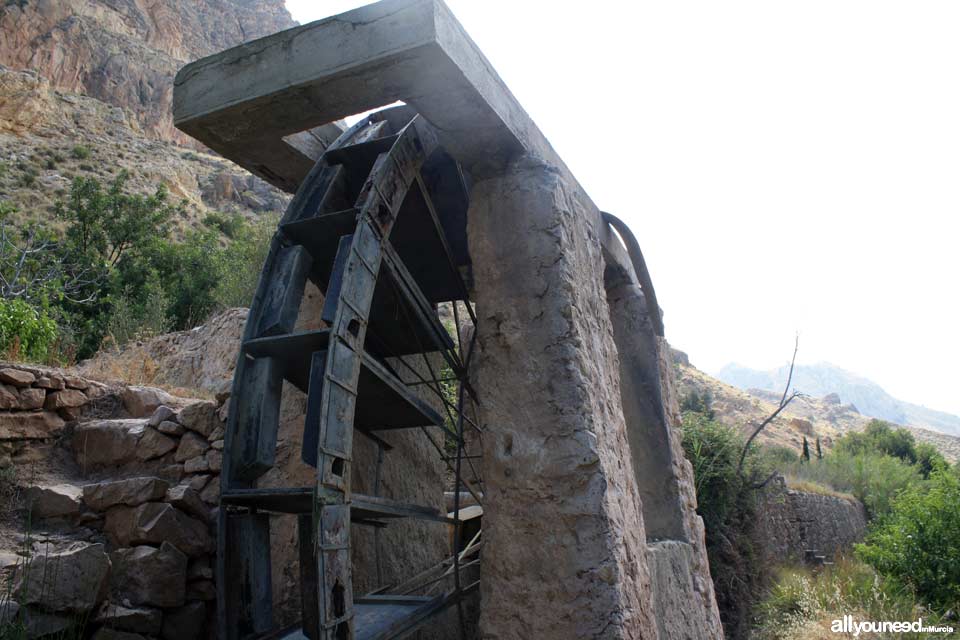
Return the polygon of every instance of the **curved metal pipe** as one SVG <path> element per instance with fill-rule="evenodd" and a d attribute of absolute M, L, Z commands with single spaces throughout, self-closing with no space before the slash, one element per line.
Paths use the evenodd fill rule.
<path fill-rule="evenodd" d="M 638 242 L 629 228 L 622 220 L 607 212 L 601 212 L 604 222 L 612 226 L 619 234 L 625 245 L 633 267 L 635 271 L 645 298 L 647 308 L 655 334 L 660 337 L 664 337 L 664 327 L 661 312 L 651 278 Z"/>

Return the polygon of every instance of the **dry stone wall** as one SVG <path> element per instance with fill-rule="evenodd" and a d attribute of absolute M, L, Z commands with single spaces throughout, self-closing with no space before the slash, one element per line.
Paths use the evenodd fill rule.
<path fill-rule="evenodd" d="M 0 520 L 0 628 L 14 629 L 17 637 L 31 638 L 79 631 L 98 640 L 154 638 L 195 640 L 209 631 L 216 591 L 212 566 L 225 417 L 222 402 L 175 397 L 157 388 L 102 384 L 57 370 L 11 365 L 0 368 L 4 393 L 27 399 L 0 409 L 0 466 L 4 472 L 3 499 L 8 503 Z M 38 423 L 37 415 L 43 415 L 43 429 L 10 426 Z"/>
<path fill-rule="evenodd" d="M 788 489 L 782 476 L 778 476 L 769 483 L 762 497 L 755 539 L 764 557 L 774 564 L 782 563 L 785 559 L 791 561 L 803 561 L 808 550 L 813 550 L 822 555 L 834 556 L 847 550 L 856 542 L 862 540 L 866 532 L 867 522 L 865 507 L 856 500 L 797 491 Z"/>

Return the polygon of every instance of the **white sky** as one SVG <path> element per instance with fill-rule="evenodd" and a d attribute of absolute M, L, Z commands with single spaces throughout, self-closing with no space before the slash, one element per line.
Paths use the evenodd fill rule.
<path fill-rule="evenodd" d="M 960 394 L 957 390 L 958 240 L 960 197 L 960 2 L 950 1 L 810 0 L 805 2 L 725 0 L 560 2 L 556 0 L 447 0 L 450 7 L 599 206 L 628 221 L 642 245 L 665 316 L 668 339 L 702 369 L 713 371 L 730 361 L 765 369 L 788 361 L 795 333 L 800 331 L 800 362 L 828 361 L 873 379 L 899 398 L 960 414 Z M 361 1 L 286 0 L 293 17 L 303 23 L 368 3 Z"/>

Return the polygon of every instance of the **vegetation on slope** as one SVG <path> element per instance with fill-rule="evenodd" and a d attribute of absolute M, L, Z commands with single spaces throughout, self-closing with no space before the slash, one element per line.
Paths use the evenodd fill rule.
<path fill-rule="evenodd" d="M 951 619 L 960 608 L 960 470 L 951 466 L 931 445 L 917 443 L 909 431 L 875 420 L 864 430 L 840 437 L 832 450 L 824 452 L 814 441 L 801 456 L 788 448 L 768 445 L 749 448 L 745 474 L 737 474 L 737 461 L 745 441 L 739 429 L 717 422 L 708 396 L 684 397 L 684 449 L 694 468 L 699 513 L 704 519 L 711 570 L 725 632 L 729 638 L 759 638 L 763 640 L 811 639 L 829 636 L 830 622 L 846 613 L 864 620 L 915 620 L 921 615 L 929 624 Z M 772 469 L 791 477 L 791 485 L 829 495 L 852 494 L 866 505 L 871 520 L 867 540 L 856 548 L 856 558 L 842 559 L 834 569 L 816 573 L 797 567 L 774 568 L 758 566 L 753 524 L 757 518 L 757 488 Z"/>
<path fill-rule="evenodd" d="M 146 196 L 129 192 L 126 173 L 122 172 L 106 186 L 93 177 L 75 177 L 68 192 L 54 204 L 55 221 L 14 224 L 15 208 L 0 201 L 0 351 L 6 358 L 65 363 L 90 356 L 104 345 L 121 345 L 135 339 L 172 330 L 190 328 L 219 309 L 249 304 L 276 220 L 266 216 L 252 223 L 239 214 L 208 214 L 203 225 L 175 238 L 172 224 L 184 205 L 172 202 L 162 185 Z"/>

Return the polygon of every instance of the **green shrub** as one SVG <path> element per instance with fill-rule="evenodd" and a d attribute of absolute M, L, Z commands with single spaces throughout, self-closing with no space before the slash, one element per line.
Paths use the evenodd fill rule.
<path fill-rule="evenodd" d="M 863 431 L 848 433 L 837 441 L 835 449 L 855 454 L 878 453 L 894 457 L 912 464 L 917 461 L 916 444 L 913 435 L 907 430 L 903 428 L 894 429 L 892 425 L 886 422 L 874 419 L 870 421 Z"/>
<path fill-rule="evenodd" d="M 78 144 L 73 147 L 71 151 L 71 155 L 74 159 L 79 160 L 84 160 L 90 157 L 92 152 L 90 148 L 84 145 Z"/>
<path fill-rule="evenodd" d="M 752 609 L 762 592 L 767 579 L 767 572 L 756 559 L 753 528 L 757 520 L 755 483 L 764 473 L 766 464 L 757 455 L 758 448 L 753 447 L 748 454 L 743 478 L 736 471 L 745 440 L 737 430 L 717 422 L 700 413 L 688 412 L 683 415 L 683 448 L 693 467 L 698 506 L 697 510 L 704 520 L 707 552 L 719 610 L 727 638 L 746 638 L 752 616 Z"/>
<path fill-rule="evenodd" d="M 219 266 L 220 273 L 213 294 L 216 307 L 221 309 L 242 306 L 249 306 L 255 293 L 261 271 L 269 250 L 271 240 L 276 229 L 276 220 L 270 216 L 252 224 L 245 222 L 234 232 L 233 241 L 222 251 Z"/>
<path fill-rule="evenodd" d="M 910 486 L 894 501 L 889 516 L 870 532 L 865 543 L 857 546 L 857 555 L 879 570 L 912 587 L 916 593 L 936 610 L 945 611 L 960 606 L 960 478 L 944 469 L 932 471 L 929 482 Z"/>
<path fill-rule="evenodd" d="M 795 477 L 816 482 L 830 486 L 839 491 L 851 493 L 864 504 L 871 518 L 881 517 L 888 513 L 897 494 L 912 485 L 921 481 L 922 477 L 917 468 L 897 458 L 873 452 L 866 452 L 854 454 L 848 451 L 835 449 L 821 460 L 814 459 L 810 462 L 794 466 L 790 471 Z"/>
<path fill-rule="evenodd" d="M 57 326 L 55 321 L 49 317 L 45 311 L 36 309 L 24 300 L 14 299 L 10 300 L 0 300 L 0 349 L 7 357 L 37 362 L 45 361 L 49 351 L 57 337 Z"/>
<path fill-rule="evenodd" d="M 927 624 L 939 624 L 939 617 L 931 614 L 908 588 L 878 573 L 870 566 L 854 559 L 840 558 L 836 565 L 818 572 L 809 568 L 783 567 L 776 572 L 776 578 L 768 593 L 757 608 L 757 617 L 752 640 L 793 640 L 828 637 L 821 630 L 829 629 L 831 622 L 849 613 L 859 620 L 911 621 L 922 617 Z M 907 633 L 881 636 L 885 638 L 915 638 L 916 634 Z"/>

